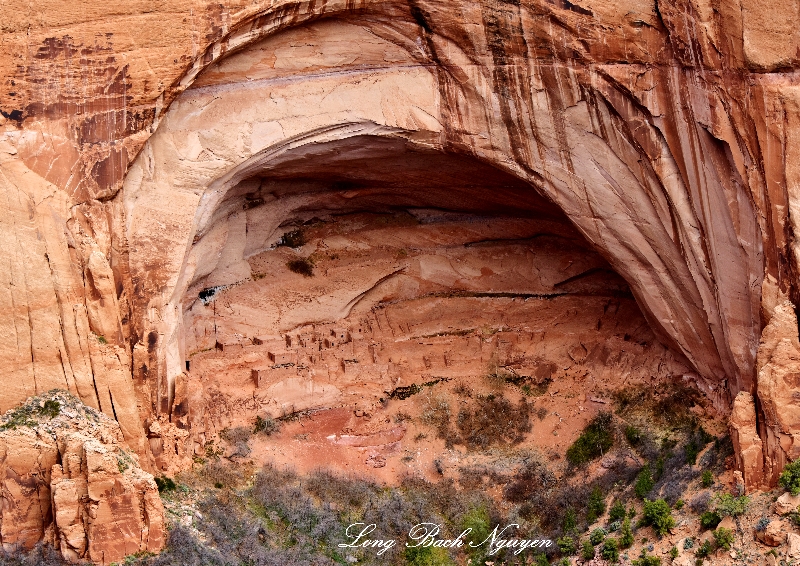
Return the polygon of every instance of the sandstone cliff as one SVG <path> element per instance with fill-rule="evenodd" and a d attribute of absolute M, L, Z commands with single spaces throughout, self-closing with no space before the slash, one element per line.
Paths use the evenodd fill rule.
<path fill-rule="evenodd" d="M 129 555 L 144 551 L 155 552 L 162 548 L 164 541 L 164 512 L 153 477 L 139 467 L 137 456 L 125 444 L 118 422 L 87 406 L 65 392 L 54 391 L 45 395 L 33 397 L 0 418 L 0 480 L 2 484 L 3 504 L 0 513 L 0 535 L 4 549 L 29 548 L 43 539 L 59 549 L 63 557 L 72 562 L 87 560 L 100 564 L 119 562 Z"/>
<path fill-rule="evenodd" d="M 793 400 L 797 339 L 790 317 L 800 298 L 797 262 L 800 102 L 797 77 L 800 18 L 797 2 L 670 0 L 656 2 L 560 1 L 259 1 L 78 4 L 8 0 L 0 9 L 0 170 L 2 279 L 0 283 L 0 407 L 6 409 L 50 388 L 65 389 L 119 422 L 126 443 L 140 455 L 143 467 L 175 471 L 204 449 L 214 382 L 193 388 L 190 363 L 211 327 L 217 344 L 217 304 L 207 310 L 204 299 L 265 275 L 250 268 L 259 254 L 274 249 L 291 227 L 355 211 L 435 210 L 538 221 L 524 239 L 556 234 L 575 243 L 552 261 L 561 275 L 534 292 L 554 293 L 595 268 L 621 275 L 652 331 L 674 356 L 676 377 L 692 379 L 723 412 L 734 408 L 740 460 L 752 487 L 774 481 L 783 462 L 796 456 Z M 262 332 L 278 338 L 307 324 L 336 323 L 365 297 L 412 298 L 421 281 L 461 292 L 489 293 L 500 287 L 490 261 L 461 272 L 438 250 L 402 278 L 393 275 L 407 264 L 373 266 L 376 277 L 367 285 L 338 288 L 338 311 L 303 319 L 266 300 L 223 305 L 237 340 L 219 341 L 220 349 L 244 347 Z M 334 391 L 292 375 L 286 391 Z M 571 334 L 558 347 L 583 359 L 591 353 Z M 297 250 L 304 261 L 336 249 L 333 241 Z M 287 298 L 286 305 L 316 301 L 314 285 Z M 508 278 L 502 293 L 531 294 L 531 289 Z M 385 324 L 380 333 L 419 338 L 409 329 Z M 250 362 L 241 359 L 235 373 L 249 388 Z M 239 324 L 237 319 L 282 321 L 267 328 Z M 385 360 L 413 373 L 402 356 L 386 352 Z M 341 357 L 327 374 L 346 374 L 347 357 Z M 590 256 L 597 263 L 580 273 L 570 270 Z"/>

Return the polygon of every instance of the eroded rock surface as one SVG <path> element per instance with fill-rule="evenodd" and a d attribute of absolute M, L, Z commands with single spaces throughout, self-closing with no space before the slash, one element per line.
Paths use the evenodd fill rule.
<path fill-rule="evenodd" d="M 187 465 L 222 418 L 212 412 L 219 389 L 231 388 L 230 397 L 258 390 L 271 410 L 342 403 L 346 388 L 366 380 L 365 397 L 409 377 L 475 367 L 476 345 L 468 336 L 443 337 L 444 326 L 467 332 L 476 324 L 447 321 L 452 313 L 497 331 L 491 351 L 511 369 L 532 373 L 531 355 L 544 320 L 527 311 L 537 300 L 582 329 L 546 333 L 541 350 L 571 366 L 627 364 L 629 335 L 642 335 L 644 367 L 668 356 L 664 372 L 694 380 L 720 410 L 734 408 L 739 462 L 747 485 L 773 483 L 786 460 L 798 456 L 795 381 L 798 345 L 792 305 L 800 299 L 797 240 L 800 175 L 797 3 L 765 6 L 764 1 L 555 2 L 423 1 L 240 1 L 78 6 L 8 0 L 0 7 L 3 35 L 0 51 L 0 408 L 9 409 L 32 395 L 61 387 L 120 423 L 126 443 L 142 457 L 142 465 L 173 471 Z M 434 230 L 405 258 L 381 256 L 375 241 L 330 234 L 316 244 L 329 284 L 285 270 L 284 261 L 310 259 L 311 248 L 293 259 L 270 250 L 290 226 L 363 211 L 385 214 L 413 210 L 438 210 L 508 221 L 535 220 L 541 234 L 568 234 L 571 244 L 549 255 L 508 245 L 491 252 Z M 630 293 L 611 314 L 594 286 L 590 299 L 569 291 L 585 268 L 614 272 Z M 638 329 L 600 348 L 605 322 Z M 356 270 L 331 256 L 362 253 L 371 261 Z M 584 341 L 590 322 L 598 325 L 593 340 Z M 437 297 L 455 291 L 486 296 Z M 220 291 L 208 306 L 197 300 Z"/>
<path fill-rule="evenodd" d="M 158 552 L 164 545 L 164 511 L 153 477 L 140 468 L 136 454 L 125 445 L 119 424 L 64 392 L 52 392 L 46 395 L 31 398 L 22 405 L 4 415 L 0 427 L 0 479 L 2 483 L 3 505 L 0 514 L 0 532 L 4 549 L 11 550 L 18 546 L 29 548 L 43 539 L 56 547 L 66 559 L 74 562 L 86 560 L 103 565 L 122 561 L 126 556 L 140 552 Z"/>

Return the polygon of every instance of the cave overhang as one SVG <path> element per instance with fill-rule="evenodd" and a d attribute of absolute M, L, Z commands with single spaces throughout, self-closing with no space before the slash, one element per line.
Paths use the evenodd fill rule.
<path fill-rule="evenodd" d="M 539 202 L 556 206 L 627 282 L 650 323 L 674 351 L 688 360 L 709 392 L 715 389 L 723 406 L 731 392 L 750 388 L 758 339 L 760 288 L 763 266 L 758 228 L 752 206 L 740 183 L 729 184 L 734 166 L 709 156 L 710 166 L 687 177 L 652 116 L 619 95 L 603 75 L 588 71 L 580 76 L 553 65 L 528 78 L 542 86 L 523 96 L 494 88 L 489 76 L 481 72 L 456 45 L 448 42 L 448 61 L 425 59 L 416 42 L 390 41 L 369 22 L 322 21 L 276 35 L 248 46 L 208 68 L 175 100 L 127 174 L 122 193 L 129 266 L 135 289 L 133 305 L 135 336 L 157 350 L 158 370 L 168 384 L 183 371 L 185 354 L 181 341 L 182 300 L 204 264 L 196 244 L 241 203 L 230 196 L 252 177 L 266 178 L 293 163 L 312 158 L 318 150 L 336 153 L 336 145 L 362 139 L 365 151 L 389 142 L 402 150 L 467 156 L 524 182 Z M 383 63 L 341 63 L 356 55 L 338 58 L 347 43 L 365 53 L 380 52 Z M 696 131 L 688 142 L 700 153 L 714 147 L 706 133 Z M 300 69 L 289 65 L 303 44 L 312 61 Z M 558 86 L 545 74 L 563 72 L 572 82 Z M 453 69 L 461 65 L 463 73 L 457 81 Z M 310 53 L 301 38 L 316 47 Z M 697 182 L 706 193 L 699 199 Z"/>

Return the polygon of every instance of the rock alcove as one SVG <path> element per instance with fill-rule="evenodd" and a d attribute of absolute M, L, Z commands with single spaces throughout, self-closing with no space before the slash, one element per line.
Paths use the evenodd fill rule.
<path fill-rule="evenodd" d="M 554 381 L 563 389 L 585 389 L 574 409 L 580 413 L 593 391 L 697 375 L 679 349 L 670 352 L 658 339 L 670 336 L 647 322 L 628 283 L 558 205 L 514 165 L 447 143 L 436 76 L 402 48 L 366 27 L 332 21 L 289 30 L 211 65 L 173 105 L 129 173 L 123 191 L 127 239 L 139 242 L 127 255 L 136 287 L 131 328 L 148 346 L 134 351 L 134 370 L 159 404 L 156 411 L 187 430 L 190 440 L 177 440 L 161 433 L 151 435 L 149 446 L 163 470 L 182 466 L 222 429 L 250 424 L 257 416 L 281 417 L 308 410 L 368 410 L 398 391 L 444 380 L 479 381 L 498 374 L 530 390 L 543 391 Z M 593 411 L 588 411 L 570 425 L 578 429 Z"/>

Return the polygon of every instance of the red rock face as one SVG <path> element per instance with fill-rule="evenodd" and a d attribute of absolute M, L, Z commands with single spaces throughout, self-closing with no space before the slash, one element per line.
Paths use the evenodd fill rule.
<path fill-rule="evenodd" d="M 58 393 L 32 399 L 5 416 L 0 437 L 0 472 L 4 496 L 0 527 L 4 548 L 11 551 L 17 546 L 29 549 L 44 538 L 71 561 L 89 560 L 99 565 L 122 561 L 127 556 L 141 551 L 158 552 L 164 545 L 164 511 L 153 477 L 140 469 L 136 455 L 125 447 L 122 433 L 117 423 L 66 394 Z M 46 411 L 53 408 L 44 403 L 57 403 L 54 416 Z"/>
<path fill-rule="evenodd" d="M 794 458 L 791 402 L 793 346 L 760 336 L 776 305 L 787 298 L 786 317 L 798 300 L 795 220 L 800 106 L 794 76 L 800 39 L 796 4 L 765 6 L 753 0 L 738 4 L 671 1 L 649 4 L 584 0 L 577 3 L 521 2 L 227 2 L 208 5 L 188 0 L 146 9 L 134 2 L 113 10 L 9 1 L 0 10 L 5 28 L 0 54 L 0 239 L 0 309 L 2 409 L 51 388 L 66 389 L 119 421 L 126 441 L 149 466 L 175 467 L 160 456 L 164 451 L 193 452 L 188 440 L 203 411 L 192 413 L 185 360 L 208 339 L 209 316 L 195 301 L 201 290 L 252 282 L 254 261 L 285 232 L 280 224 L 305 222 L 317 215 L 433 208 L 492 218 L 537 219 L 545 231 L 570 231 L 589 251 L 563 253 L 568 262 L 600 257 L 626 284 L 649 326 L 716 404 L 727 411 L 740 391 L 753 394 L 765 411 L 754 416 L 762 445 L 765 480 L 772 483 L 786 458 Z M 227 317 L 223 334 L 281 335 L 312 320 L 293 308 L 260 326 L 251 322 L 277 306 L 267 300 L 250 314 Z M 349 302 L 383 278 L 399 279 L 387 261 L 361 269 L 348 292 L 326 306 L 331 324 L 347 319 Z M 479 276 L 451 275 L 436 251 L 407 278 L 459 290 Z M 749 403 L 734 425 L 750 443 L 739 454 L 745 475 L 758 476 Z M 514 268 L 485 264 L 481 291 L 514 281 Z M 284 280 L 307 297 L 314 295 L 297 273 Z M 237 328 L 236 317 L 249 319 L 246 333 Z"/>

